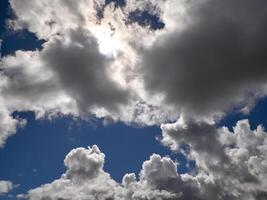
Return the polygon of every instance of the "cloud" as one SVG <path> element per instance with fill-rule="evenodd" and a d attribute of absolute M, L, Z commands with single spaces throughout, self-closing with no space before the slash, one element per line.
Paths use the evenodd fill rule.
<path fill-rule="evenodd" d="M 99 27 L 96 23 L 97 19 L 95 15 L 98 3 L 90 1 L 80 1 L 77 5 L 67 1 L 54 1 L 48 6 L 46 11 L 40 13 L 40 9 L 48 2 L 40 1 L 34 1 L 30 4 L 27 2 L 15 1 L 11 1 L 11 6 L 18 18 L 10 24 L 21 24 L 22 27 L 12 27 L 15 28 L 26 28 L 35 33 L 38 37 L 46 40 L 41 50 L 31 51 L 18 51 L 13 55 L 2 58 L 1 67 L 3 71 L 1 79 L 7 79 L 7 83 L 3 89 L 3 97 L 8 103 L 7 108 L 12 111 L 17 110 L 30 110 L 35 111 L 38 117 L 49 115 L 56 115 L 56 113 L 77 115 L 82 113 L 89 113 L 97 107 L 105 113 L 117 111 L 118 104 L 126 103 L 129 93 L 113 80 L 113 74 L 111 66 L 114 62 L 114 57 L 105 55 L 100 52 L 100 42 L 88 27 L 92 26 Z M 24 12 L 30 8 L 33 12 Z M 89 16 L 86 22 L 85 22 L 85 16 Z M 86 7 L 86 13 L 82 10 Z M 90 9 L 91 11 L 90 15 L 87 14 Z M 31 15 L 39 15 L 35 18 Z M 105 36 L 109 37 L 107 32 Z"/>
<path fill-rule="evenodd" d="M 70 178 L 81 179 L 86 178 L 84 179 L 89 179 L 94 177 L 98 175 L 99 171 L 103 169 L 105 154 L 101 153 L 97 146 L 92 146 L 92 149 L 88 148 L 90 149 L 87 150 L 83 148 L 78 148 L 71 151 L 66 157 L 64 161 L 65 166 L 69 169 L 68 170 L 65 175 Z"/>
<path fill-rule="evenodd" d="M 73 149 L 66 157 L 64 161 L 67 171 L 58 179 L 49 184 L 42 185 L 38 188 L 28 191 L 28 197 L 30 200 L 59 199 L 74 199 L 78 200 L 91 199 L 134 199 L 138 200 L 145 199 L 172 199 L 177 195 L 162 189 L 157 184 L 151 185 L 151 181 L 149 169 L 149 165 L 157 166 L 161 166 L 161 168 L 156 170 L 165 175 L 157 178 L 157 181 L 172 179 L 180 179 L 176 171 L 176 164 L 168 158 L 161 158 L 160 156 L 156 155 L 151 156 L 150 160 L 145 162 L 140 177 L 140 181 L 137 181 L 134 174 L 126 174 L 123 179 L 122 184 L 118 183 L 111 178 L 109 174 L 103 171 L 104 160 L 105 156 L 95 144 L 92 148 L 88 147 L 88 149 L 82 148 Z"/>
<path fill-rule="evenodd" d="M 252 131 L 247 120 L 238 122 L 233 132 L 216 126 L 216 120 L 236 107 L 248 112 L 259 98 L 266 95 L 266 37 L 267 32 L 266 3 L 262 0 L 238 0 L 234 1 L 204 0 L 180 1 L 173 0 L 161 1 L 128 1 L 123 8 L 117 7 L 113 4 L 106 5 L 104 0 L 99 1 L 83 0 L 74 3 L 70 0 L 10 0 L 11 7 L 17 18 L 8 23 L 14 30 L 26 28 L 44 42 L 42 48 L 34 51 L 18 51 L 1 59 L 0 90 L 0 147 L 3 147 L 7 137 L 15 133 L 17 127 L 24 122 L 12 116 L 15 111 L 34 111 L 37 118 L 67 115 L 84 118 L 92 116 L 100 118 L 105 118 L 105 122 L 122 121 L 128 124 L 136 124 L 140 126 L 161 125 L 162 133 L 162 143 L 175 151 L 182 151 L 188 159 L 196 161 L 196 168 L 189 174 L 177 174 L 177 164 L 169 158 L 153 154 L 148 161 L 144 161 L 139 177 L 134 174 L 126 174 L 121 183 L 115 182 L 103 168 L 105 155 L 96 147 L 74 149 L 66 157 L 64 161 L 67 170 L 59 179 L 29 191 L 28 196 L 30 200 L 61 199 L 183 199 L 205 200 L 220 199 L 253 199 L 266 198 L 266 134 L 261 126 Z M 165 25 L 163 29 L 152 30 L 135 22 L 129 23 L 129 16 L 136 11 L 156 15 Z"/>
<path fill-rule="evenodd" d="M 127 92 L 114 82 L 111 79 L 108 74 L 109 73 L 108 69 L 111 61 L 105 56 L 100 53 L 96 38 L 87 31 L 82 29 L 69 32 L 69 38 L 57 38 L 52 42 L 47 45 L 41 55 L 43 62 L 54 71 L 59 80 L 59 84 L 69 93 L 72 98 L 76 100 L 79 106 L 85 110 L 92 106 L 97 106 L 110 109 L 111 108 L 115 109 L 116 104 L 127 102 Z M 69 43 L 63 42 L 69 39 Z"/>
<path fill-rule="evenodd" d="M 96 1 L 82 0 L 77 3 L 73 3 L 72 1 L 68 0 L 64 1 L 60 0 L 52 1 L 53 0 L 43 1 L 35 1 L 29 2 L 25 0 L 20 1 L 16 0 L 10 0 L 11 7 L 14 13 L 18 18 L 10 24 L 14 26 L 16 29 L 26 28 L 33 33 L 37 34 L 38 38 L 49 40 L 52 36 L 63 33 L 71 29 L 76 29 L 77 27 L 84 26 L 87 21 L 97 21 L 97 12 L 96 8 L 104 4 L 104 0 Z M 27 12 L 30 8 L 31 12 Z M 47 9 L 42 9 L 45 7 Z"/>
<path fill-rule="evenodd" d="M 8 181 L 0 180 L 0 196 L 3 195 L 4 195 L 10 192 L 13 188 L 14 187 L 12 182 Z"/>
<path fill-rule="evenodd" d="M 22 119 L 12 117 L 9 112 L 4 105 L 4 101 L 0 98 L 0 148 L 3 147 L 7 139 L 7 138 L 16 133 L 17 127 L 23 127 L 26 123 L 26 121 Z"/>
<path fill-rule="evenodd" d="M 177 163 L 173 161 L 168 157 L 162 157 L 156 154 L 151 155 L 150 159 L 144 162 L 141 169 L 138 181 L 134 173 L 126 174 L 123 178 L 122 183 L 119 183 L 112 179 L 108 173 L 103 170 L 105 156 L 95 144 L 92 148 L 78 148 L 71 151 L 66 157 L 64 161 L 67 171 L 58 179 L 49 184 L 43 185 L 28 192 L 28 196 L 30 200 L 47 199 L 129 199 L 137 200 L 142 199 L 179 199 L 183 200 L 194 199 L 204 200 L 221 199 L 229 199 L 233 200 L 242 199 L 252 200 L 266 197 L 267 192 L 266 188 L 267 184 L 267 165 L 266 161 L 267 149 L 267 134 L 260 125 L 256 130 L 251 130 L 248 120 L 242 120 L 237 123 L 232 133 L 226 127 L 218 128 L 202 124 L 184 124 L 181 122 L 174 124 L 169 124 L 162 127 L 163 131 L 163 143 L 168 146 L 167 140 L 172 136 L 171 142 L 176 142 L 176 150 L 182 149 L 185 144 L 189 145 L 189 149 L 184 152 L 188 159 L 194 159 L 196 163 L 196 168 L 188 174 L 179 174 L 177 171 Z M 204 129 L 209 135 L 205 141 L 194 132 L 194 126 L 205 127 Z M 189 136 L 185 140 L 184 133 Z M 200 145 L 195 141 L 200 140 Z"/>
<path fill-rule="evenodd" d="M 237 122 L 233 132 L 229 131 L 227 127 L 217 128 L 214 125 L 206 124 L 202 122 L 198 123 L 186 122 L 181 118 L 179 121 L 173 124 L 168 124 L 162 125 L 163 136 L 162 140 L 163 144 L 169 146 L 175 151 L 182 151 L 188 158 L 196 161 L 196 175 L 191 177 L 186 175 L 190 179 L 198 182 L 201 186 L 200 191 L 203 191 L 206 196 L 204 199 L 256 199 L 260 196 L 266 198 L 266 183 L 267 174 L 266 155 L 267 135 L 262 126 L 258 126 L 256 130 L 251 130 L 248 120 L 244 120 Z M 189 145 L 189 149 L 183 151 L 184 145 Z"/>
<path fill-rule="evenodd" d="M 106 5 L 104 1 L 92 1 L 84 0 L 77 2 L 57 0 L 53 1 L 39 1 L 35 0 L 31 2 L 25 1 L 10 0 L 11 9 L 16 17 L 12 20 L 8 19 L 8 24 L 12 30 L 26 29 L 36 35 L 38 39 L 44 41 L 41 48 L 34 51 L 25 51 L 19 50 L 2 58 L 0 64 L 1 72 L 0 76 L 1 82 L 1 98 L 5 103 L 1 105 L 5 111 L 5 119 L 9 119 L 10 126 L 1 132 L 3 142 L 10 135 L 16 132 L 18 120 L 12 117 L 12 113 L 16 111 L 33 111 L 38 119 L 44 117 L 54 117 L 64 115 L 68 115 L 85 119 L 92 117 L 111 119 L 111 121 L 122 121 L 129 124 L 136 124 L 142 126 L 159 124 L 168 120 L 173 120 L 177 119 L 177 113 L 167 106 L 157 105 L 158 100 L 150 97 L 144 89 L 140 76 L 136 74 L 134 70 L 138 55 L 136 48 L 150 43 L 156 32 L 135 23 L 130 24 L 126 23 L 129 14 L 137 8 L 134 2 L 123 9 L 112 4 Z M 99 10 L 103 11 L 103 18 L 99 19 Z M 146 9 L 148 5 L 139 5 Z"/>
<path fill-rule="evenodd" d="M 9 23 L 13 29 L 26 28 L 37 35 L 39 39 L 45 39 L 42 50 L 30 52 L 18 52 L 14 55 L 3 58 L 2 68 L 6 71 L 10 71 L 12 64 L 16 63 L 16 76 L 9 72 L 10 83 L 20 81 L 17 85 L 6 89 L 6 93 L 16 94 L 13 90 L 28 91 L 19 107 L 17 103 L 8 106 L 20 110 L 32 110 L 41 116 L 45 113 L 59 113 L 76 115 L 87 114 L 93 114 L 99 117 L 105 117 L 130 123 L 145 125 L 161 124 L 163 122 L 176 120 L 179 115 L 197 118 L 212 118 L 216 115 L 220 116 L 235 106 L 244 107 L 246 112 L 255 104 L 255 99 L 265 95 L 265 78 L 264 67 L 266 60 L 263 53 L 266 46 L 264 38 L 266 30 L 265 8 L 261 0 L 240 2 L 196 1 L 149 1 L 145 2 L 135 1 L 128 1 L 124 8 L 117 7 L 113 4 L 105 5 L 104 1 L 91 1 L 83 0 L 76 3 L 68 1 L 34 1 L 30 4 L 26 1 L 11 0 L 11 6 L 17 18 Z M 145 11 L 160 18 L 166 26 L 161 30 L 151 30 L 145 26 L 140 26 L 136 23 L 128 23 L 130 14 L 136 11 L 140 12 Z M 41 80 L 36 74 L 44 73 Z M 34 64 L 35 72 L 28 68 Z M 235 12 L 235 8 L 242 9 L 240 13 Z M 13 95 L 12 99 L 21 99 Z M 103 17 L 99 18 L 100 9 Z M 30 8 L 32 12 L 24 12 Z M 55 99 L 51 96 L 60 96 Z M 252 6 L 256 9 L 249 10 Z M 41 10 L 45 6 L 47 10 Z M 30 57 L 31 61 L 26 60 Z M 35 96 L 40 98 L 31 98 Z"/>
<path fill-rule="evenodd" d="M 267 60 L 264 54 L 267 46 L 266 39 L 266 5 L 262 0 L 250 1 L 249 0 L 233 2 L 229 0 L 224 1 L 210 0 L 204 1 L 188 1 L 184 7 L 183 12 L 178 9 L 173 9 L 180 17 L 175 26 L 170 27 L 171 20 L 165 19 L 168 29 L 157 37 L 154 43 L 143 52 L 141 64 L 142 66 L 139 73 L 143 74 L 146 90 L 152 94 L 156 95 L 160 94 L 165 96 L 165 101 L 162 103 L 172 104 L 177 110 L 185 115 L 196 118 L 209 116 L 220 115 L 236 106 L 246 105 L 250 95 L 265 95 L 266 91 L 264 88 L 266 84 L 266 70 Z M 170 6 L 174 2 L 168 1 L 165 3 Z"/>
<path fill-rule="evenodd" d="M 215 117 L 219 117 L 235 107 L 241 107 L 246 113 L 254 106 L 257 99 L 265 95 L 266 91 L 265 72 L 266 59 L 263 53 L 266 48 L 265 36 L 266 28 L 265 6 L 262 0 L 235 2 L 227 1 L 221 2 L 212 0 L 200 1 L 149 1 L 145 2 L 135 1 L 128 1 L 124 8 L 116 7 L 113 3 L 106 5 L 104 1 L 93 1 L 83 0 L 76 3 L 61 0 L 51 1 L 24 1 L 10 0 L 11 6 L 17 18 L 9 23 L 13 29 L 26 28 L 45 41 L 41 50 L 31 51 L 18 51 L 13 55 L 3 57 L 1 67 L 4 72 L 2 78 L 8 79 L 3 95 L 7 104 L 7 110 L 13 111 L 20 110 L 30 110 L 35 112 L 38 117 L 49 115 L 68 114 L 76 116 L 88 115 L 142 125 L 152 125 L 177 120 L 179 115 L 197 120 L 209 119 L 214 121 Z M 136 23 L 129 23 L 129 16 L 136 11 L 140 12 L 145 11 L 158 17 L 166 26 L 161 30 L 151 30 L 145 26 L 141 26 Z M 234 11 L 240 9 L 240 14 Z M 103 16 L 99 18 L 100 10 Z"/>

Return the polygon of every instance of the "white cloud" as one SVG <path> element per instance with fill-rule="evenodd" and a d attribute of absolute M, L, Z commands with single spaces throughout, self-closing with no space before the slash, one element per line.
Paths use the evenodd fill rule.
<path fill-rule="evenodd" d="M 140 181 L 137 181 L 134 174 L 126 174 L 123 179 L 122 184 L 120 184 L 113 180 L 108 173 L 104 172 L 103 169 L 105 155 L 100 151 L 95 144 L 93 147 L 88 149 L 82 148 L 73 149 L 66 157 L 64 161 L 67 171 L 58 179 L 49 184 L 42 185 L 38 188 L 28 191 L 28 197 L 30 200 L 59 199 L 74 199 L 78 200 L 91 199 L 133 199 L 137 200 L 146 199 L 167 199 L 176 197 L 178 195 L 161 188 L 162 186 L 157 183 L 156 182 L 161 180 L 168 181 L 168 179 L 179 179 L 179 176 L 176 172 L 176 164 L 172 162 L 169 158 L 161 158 L 160 156 L 156 155 L 151 156 L 150 160 L 145 162 L 140 177 Z M 151 173 L 155 173 L 155 169 L 163 175 L 156 178 L 156 181 L 151 180 Z M 154 169 L 150 171 L 149 166 L 154 165 Z M 152 181 L 156 184 L 151 185 Z M 160 169 L 156 168 L 161 165 Z"/>
<path fill-rule="evenodd" d="M 162 142 L 166 145 L 169 145 L 174 151 L 180 151 L 184 144 L 189 145 L 190 149 L 184 152 L 189 158 L 195 160 L 198 174 L 194 177 L 189 178 L 195 181 L 198 181 L 201 186 L 200 190 L 204 190 L 207 196 L 206 199 L 223 199 L 227 198 L 234 199 L 251 199 L 266 198 L 267 193 L 266 186 L 267 174 L 266 155 L 267 135 L 262 126 L 258 126 L 256 130 L 251 130 L 248 120 L 239 121 L 235 127 L 233 132 L 229 131 L 227 127 L 217 128 L 212 124 L 202 123 L 186 122 L 181 119 L 174 124 L 167 124 L 162 126 L 163 136 Z"/>
<path fill-rule="evenodd" d="M 17 127 L 23 127 L 26 123 L 26 121 L 22 119 L 14 118 L 12 116 L 11 117 L 9 112 L 6 108 L 3 100 L 0 97 L 0 147 L 3 147 L 7 139 L 7 138 L 16 133 Z"/>
<path fill-rule="evenodd" d="M 4 195 L 11 191 L 13 188 L 14 187 L 12 182 L 8 181 L 0 180 L 0 196 L 3 195 Z"/>
<path fill-rule="evenodd" d="M 191 148 L 186 152 L 184 152 L 188 159 L 193 159 L 197 162 L 195 170 L 188 174 L 178 174 L 177 169 L 178 163 L 174 162 L 168 157 L 164 157 L 154 154 L 148 160 L 143 163 L 138 181 L 135 174 L 126 174 L 123 178 L 122 183 L 118 183 L 112 179 L 108 173 L 103 171 L 104 160 L 105 156 L 96 146 L 87 149 L 83 148 L 78 148 L 71 151 L 66 157 L 64 161 L 67 171 L 58 179 L 49 184 L 42 185 L 38 188 L 29 191 L 28 196 L 30 200 L 49 199 L 102 199 L 131 199 L 135 200 L 144 199 L 179 199 L 183 200 L 194 199 L 204 200 L 221 199 L 233 199 L 256 200 L 266 198 L 267 192 L 266 188 L 267 184 L 267 166 L 266 162 L 267 148 L 267 135 L 260 125 L 256 130 L 251 130 L 247 120 L 243 120 L 238 122 L 232 133 L 226 128 L 214 128 L 213 125 L 195 124 L 182 124 L 167 125 L 162 127 L 164 135 L 163 140 L 167 145 L 166 140 L 167 135 L 173 137 L 171 141 L 177 144 L 176 148 L 179 150 L 179 144 L 187 144 Z M 205 140 L 194 132 L 194 126 L 205 127 L 201 129 L 210 135 Z M 188 136 L 186 140 L 183 135 L 185 131 Z M 196 142 L 199 139 L 200 143 Z"/>

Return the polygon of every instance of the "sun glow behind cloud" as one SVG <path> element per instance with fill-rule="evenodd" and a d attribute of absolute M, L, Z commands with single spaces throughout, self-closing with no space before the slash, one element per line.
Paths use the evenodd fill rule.
<path fill-rule="evenodd" d="M 112 26 L 111 24 L 100 24 L 92 27 L 90 27 L 90 30 L 97 39 L 98 40 L 99 48 L 100 52 L 105 55 L 108 56 L 116 56 L 121 47 L 121 43 L 118 38 L 115 37 L 115 30 Z"/>
<path fill-rule="evenodd" d="M 129 85 L 126 79 L 127 79 L 125 71 L 130 71 L 126 69 L 129 65 L 130 59 L 135 56 L 133 51 L 125 41 L 125 39 L 122 34 L 123 28 L 121 27 L 115 27 L 109 20 L 104 20 L 99 23 L 92 22 L 87 25 L 88 29 L 96 39 L 99 46 L 99 52 L 107 57 L 112 59 L 112 61 L 108 68 L 106 69 L 108 74 L 110 74 L 109 78 L 118 84 L 121 88 L 126 89 Z M 127 54 L 124 52 L 127 51 Z M 115 25 L 119 26 L 118 24 Z"/>

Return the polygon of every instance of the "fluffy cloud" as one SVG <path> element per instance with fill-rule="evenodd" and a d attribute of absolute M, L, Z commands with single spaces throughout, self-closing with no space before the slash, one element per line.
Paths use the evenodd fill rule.
<path fill-rule="evenodd" d="M 104 160 L 105 156 L 95 145 L 91 148 L 78 148 L 71 151 L 66 157 L 64 161 L 67 171 L 58 179 L 49 184 L 42 185 L 38 188 L 29 191 L 28 196 L 30 200 L 57 199 L 131 199 L 135 200 L 148 199 L 178 199 L 184 200 L 193 199 L 205 200 L 220 199 L 243 199 L 248 200 L 265 199 L 267 194 L 267 165 L 266 161 L 267 151 L 267 134 L 260 125 L 256 130 L 251 130 L 247 120 L 237 122 L 233 132 L 224 127 L 216 129 L 214 126 L 201 124 L 185 124 L 181 122 L 174 124 L 169 124 L 162 127 L 164 133 L 163 138 L 164 144 L 169 145 L 168 140 L 177 144 L 172 147 L 178 150 L 185 145 L 189 145 L 189 149 L 183 153 L 190 159 L 194 159 L 196 163 L 196 169 L 189 174 L 178 174 L 177 169 L 178 163 L 174 162 L 168 157 L 164 157 L 154 154 L 148 160 L 143 163 L 138 181 L 135 174 L 126 174 L 123 178 L 122 183 L 118 183 L 112 179 L 108 173 L 103 171 Z M 194 132 L 194 126 L 198 126 L 209 135 L 208 139 L 203 139 Z M 185 131 L 188 138 L 184 137 Z M 200 141 L 200 145 L 195 141 Z"/>
<path fill-rule="evenodd" d="M 196 161 L 197 176 L 189 178 L 199 182 L 201 186 L 200 190 L 204 191 L 207 199 L 252 199 L 267 198 L 266 187 L 267 170 L 266 159 L 266 153 L 267 135 L 262 126 L 258 126 L 256 130 L 251 130 L 248 120 L 239 121 L 232 132 L 225 127 L 216 129 L 214 125 L 202 123 L 187 123 L 181 118 L 179 121 L 173 124 L 167 124 L 162 126 L 163 136 L 162 141 L 165 145 L 169 145 L 175 151 L 182 150 L 187 157 Z M 189 149 L 184 150 L 186 144 Z"/>
<path fill-rule="evenodd" d="M 49 184 L 42 185 L 38 188 L 29 191 L 28 196 L 29 200 L 42 200 L 47 199 L 51 200 L 62 199 L 74 199 L 78 200 L 91 199 L 133 199 L 137 200 L 146 199 L 172 199 L 178 195 L 171 192 L 164 190 L 161 185 L 157 182 L 161 180 L 168 182 L 168 180 L 176 179 L 180 179 L 180 178 L 176 171 L 176 164 L 168 158 L 161 158 L 160 156 L 156 155 L 151 156 L 150 160 L 145 162 L 140 177 L 140 181 L 137 181 L 134 174 L 126 174 L 123 179 L 122 184 L 120 184 L 113 180 L 108 173 L 104 172 L 103 169 L 105 155 L 101 152 L 95 144 L 93 147 L 88 149 L 82 148 L 73 149 L 66 157 L 64 161 L 67 171 L 58 179 Z M 151 176 L 155 171 L 156 170 L 162 174 L 155 179 Z M 154 166 L 154 169 L 151 171 L 149 166 Z"/>
<path fill-rule="evenodd" d="M 12 117 L 9 112 L 5 106 L 3 99 L 0 98 L 0 148 L 3 147 L 7 139 L 7 138 L 16 133 L 17 127 L 21 127 L 25 125 L 26 123 L 26 121 L 22 119 Z"/>
<path fill-rule="evenodd" d="M 11 191 L 13 188 L 14 187 L 12 182 L 8 181 L 0 180 L 0 196 L 5 194 Z"/>

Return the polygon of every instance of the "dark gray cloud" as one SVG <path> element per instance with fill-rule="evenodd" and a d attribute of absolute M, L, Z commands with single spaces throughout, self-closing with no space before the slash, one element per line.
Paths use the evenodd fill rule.
<path fill-rule="evenodd" d="M 143 61 L 141 71 L 144 75 L 145 82 L 147 90 L 152 93 L 162 93 L 166 95 L 166 102 L 174 105 L 183 112 L 205 115 L 209 115 L 218 112 L 225 111 L 237 103 L 244 103 L 246 97 L 254 93 L 260 92 L 262 86 L 266 83 L 267 65 L 267 60 L 266 56 L 267 48 L 267 3 L 263 0 L 244 0 L 230 1 L 208 0 L 206 1 L 188 1 L 189 7 L 186 12 L 183 26 L 159 36 L 153 45 L 147 49 L 142 57 Z"/>

